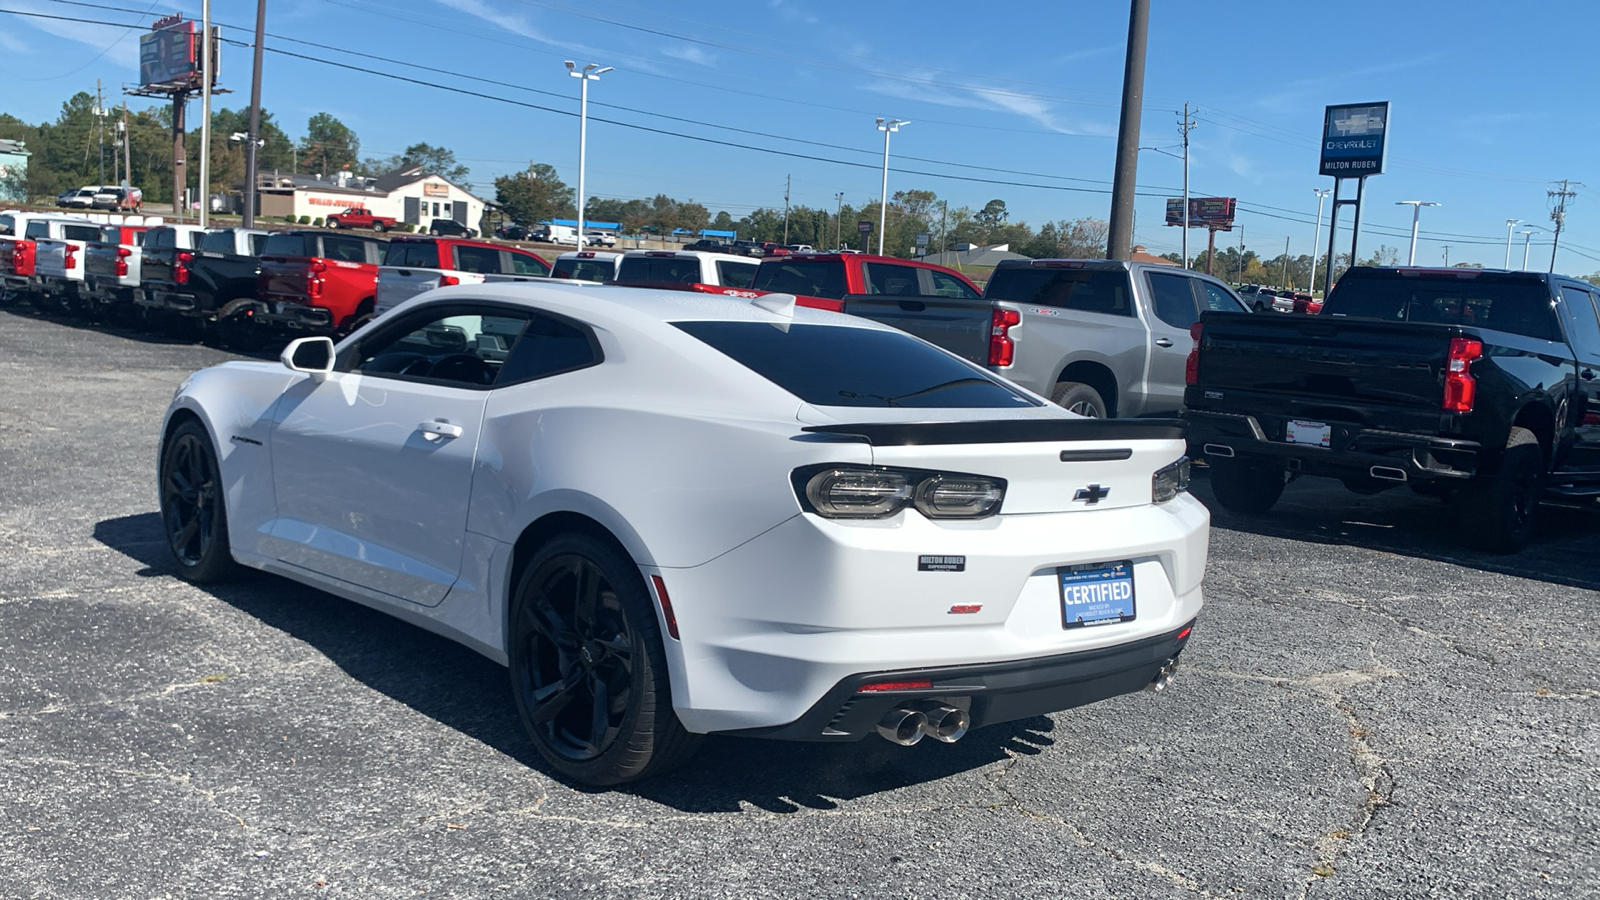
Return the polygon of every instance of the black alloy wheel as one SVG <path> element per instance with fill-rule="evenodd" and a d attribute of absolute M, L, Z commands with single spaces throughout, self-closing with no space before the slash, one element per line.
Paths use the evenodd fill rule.
<path fill-rule="evenodd" d="M 179 576 L 194 584 L 220 580 L 232 572 L 233 564 L 227 531 L 221 474 L 209 436 L 198 421 L 191 419 L 178 426 L 168 439 L 162 453 L 159 482 L 161 516 L 167 543 L 177 564 Z"/>
<path fill-rule="evenodd" d="M 586 535 L 567 535 L 551 541 L 531 561 L 520 581 L 513 603 L 508 652 L 513 691 L 521 719 L 539 751 L 559 773 L 591 786 L 616 784 L 669 768 L 691 754 L 697 741 L 685 732 L 672 709 L 665 660 L 652 602 L 636 566 L 613 546 Z"/>
<path fill-rule="evenodd" d="M 1511 439 L 1492 473 L 1469 482 L 1462 490 L 1459 499 L 1463 508 L 1464 534 L 1469 544 L 1487 552 L 1502 554 L 1516 553 L 1525 547 L 1536 533 L 1538 509 L 1543 492 L 1545 468 L 1543 449 L 1531 432 L 1518 427 L 1512 429 Z"/>

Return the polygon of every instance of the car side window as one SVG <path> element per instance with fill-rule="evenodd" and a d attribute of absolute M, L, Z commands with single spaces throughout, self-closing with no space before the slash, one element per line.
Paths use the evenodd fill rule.
<path fill-rule="evenodd" d="M 30 239 L 48 238 L 48 222 L 29 222 L 25 230 L 25 238 Z"/>
<path fill-rule="evenodd" d="M 1150 287 L 1154 312 L 1159 319 L 1167 324 L 1178 328 L 1187 329 L 1198 320 L 1198 310 L 1191 284 L 1193 280 L 1185 276 L 1151 272 L 1146 275 Z"/>
<path fill-rule="evenodd" d="M 323 258 L 358 263 L 366 263 L 366 248 L 367 242 L 357 238 L 328 235 L 324 235 L 322 239 L 323 245 Z"/>
<path fill-rule="evenodd" d="M 968 300 L 980 300 L 982 296 L 977 293 L 963 281 L 946 273 L 930 269 L 926 271 L 932 279 L 933 291 L 935 295 Z"/>
<path fill-rule="evenodd" d="M 514 252 L 510 252 L 511 274 L 523 275 L 544 276 L 550 273 L 549 267 L 543 263 L 538 257 L 529 254 Z"/>
<path fill-rule="evenodd" d="M 1212 282 L 1201 279 L 1196 280 L 1202 290 L 1201 299 L 1205 309 L 1216 311 L 1243 312 L 1248 311 L 1241 301 L 1233 295 L 1225 288 Z"/>
<path fill-rule="evenodd" d="M 465 245 L 454 246 L 455 268 L 461 271 L 484 275 L 500 273 L 500 251 L 496 248 L 489 248 Z"/>
<path fill-rule="evenodd" d="M 265 247 L 266 235 L 258 234 L 252 234 L 248 236 L 248 243 L 249 255 L 255 257 L 261 256 Z"/>
<path fill-rule="evenodd" d="M 743 263 L 719 260 L 716 265 L 721 285 L 742 288 L 750 287 L 758 267 L 754 264 Z"/>
<path fill-rule="evenodd" d="M 921 292 L 918 280 L 918 270 L 914 267 L 885 263 L 863 263 L 863 269 L 866 279 L 866 289 L 869 294 L 897 296 L 919 296 Z"/>
<path fill-rule="evenodd" d="M 1578 288 L 1563 286 L 1561 290 L 1564 304 L 1567 308 L 1572 325 L 1571 341 L 1579 350 L 1592 359 L 1600 358 L 1600 323 L 1591 293 Z"/>
<path fill-rule="evenodd" d="M 534 314 L 501 372 L 498 384 L 503 385 L 552 376 L 597 364 L 602 359 L 598 346 L 588 331 L 573 323 L 550 316 Z"/>
<path fill-rule="evenodd" d="M 528 314 L 515 311 L 474 312 L 451 306 L 416 315 L 360 343 L 349 370 L 372 376 L 479 389 L 491 387 L 501 378 L 504 367 L 528 325 Z"/>

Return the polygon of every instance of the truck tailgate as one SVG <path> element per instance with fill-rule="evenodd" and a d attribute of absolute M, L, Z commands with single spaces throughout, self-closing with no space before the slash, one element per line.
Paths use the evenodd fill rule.
<path fill-rule="evenodd" d="M 83 264 L 85 274 L 107 282 L 116 280 L 116 265 L 122 245 L 100 242 L 86 245 Z"/>
<path fill-rule="evenodd" d="M 891 326 L 928 341 L 981 366 L 987 364 L 992 315 L 991 303 L 936 295 L 897 296 L 859 294 L 846 296 L 843 301 L 843 312 Z"/>
<path fill-rule="evenodd" d="M 1439 409 L 1443 391 L 1442 369 L 1446 362 L 1450 338 L 1462 332 L 1450 326 L 1331 317 L 1274 314 L 1246 316 L 1204 312 L 1198 376 L 1206 396 L 1233 391 L 1289 397 L 1302 401 L 1326 400 L 1330 406 L 1352 404 Z"/>
<path fill-rule="evenodd" d="M 445 269 L 391 266 L 383 266 L 378 268 L 375 296 L 375 313 L 379 315 L 422 293 L 440 287 L 444 276 L 452 276 L 457 284 L 468 284 L 483 283 L 485 275 Z"/>

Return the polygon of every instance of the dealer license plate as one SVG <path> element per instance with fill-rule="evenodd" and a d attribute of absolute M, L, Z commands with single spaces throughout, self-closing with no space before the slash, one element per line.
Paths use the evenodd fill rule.
<path fill-rule="evenodd" d="M 1077 628 L 1132 621 L 1136 614 L 1132 561 L 1115 562 L 1059 567 L 1058 571 L 1064 628 Z"/>
<path fill-rule="evenodd" d="M 1318 422 L 1298 420 L 1291 420 L 1286 423 L 1285 441 L 1289 443 L 1305 444 L 1324 447 L 1329 447 L 1331 443 L 1331 427 L 1327 424 Z"/>

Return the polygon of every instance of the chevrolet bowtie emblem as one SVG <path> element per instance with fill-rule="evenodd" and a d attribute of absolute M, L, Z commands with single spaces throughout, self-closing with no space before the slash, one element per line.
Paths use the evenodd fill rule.
<path fill-rule="evenodd" d="M 1110 493 L 1109 489 L 1097 484 L 1091 484 L 1090 486 L 1077 490 L 1073 498 L 1075 502 L 1082 501 L 1089 505 L 1094 505 L 1107 497 Z"/>

